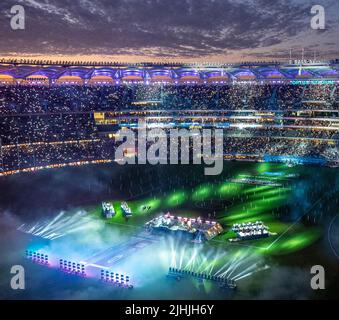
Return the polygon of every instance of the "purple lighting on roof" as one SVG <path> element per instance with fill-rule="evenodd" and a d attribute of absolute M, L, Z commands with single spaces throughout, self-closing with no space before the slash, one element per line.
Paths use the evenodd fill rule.
<path fill-rule="evenodd" d="M 228 78 L 228 74 L 224 72 L 220 71 L 212 71 L 214 72 L 210 72 L 206 73 L 206 74 L 208 78 L 215 77 L 224 77 Z"/>
<path fill-rule="evenodd" d="M 171 77 L 171 72 L 168 70 L 158 70 L 156 71 L 151 71 L 150 73 L 152 77 Z"/>
<path fill-rule="evenodd" d="M 110 73 L 106 72 L 96 72 L 92 74 L 92 77 L 104 76 L 105 77 L 112 77 L 112 75 Z"/>
<path fill-rule="evenodd" d="M 329 70 L 317 70 L 317 73 L 322 74 L 324 76 L 328 75 L 329 76 L 334 76 L 339 75 L 339 71 L 337 70 L 331 69 L 327 69 Z"/>
<path fill-rule="evenodd" d="M 122 72 L 122 76 L 125 77 L 132 76 L 141 77 L 143 76 L 143 72 L 139 70 L 125 70 L 123 71 Z"/>
<path fill-rule="evenodd" d="M 282 73 L 277 70 L 267 70 L 260 73 L 266 78 L 280 77 L 284 77 Z"/>
<path fill-rule="evenodd" d="M 146 66 L 135 66 L 123 65 L 115 66 L 105 65 L 96 67 L 76 66 L 48 65 L 42 66 L 38 65 L 34 66 L 4 64 L 0 66 L 0 74 L 4 78 L 11 75 L 18 83 L 22 79 L 34 78 L 36 76 L 45 76 L 51 80 L 66 77 L 78 77 L 83 80 L 89 79 L 95 77 L 105 77 L 112 78 L 115 82 L 121 80 L 127 80 L 142 81 L 150 80 L 157 81 L 157 76 L 159 81 L 167 81 L 176 83 L 185 82 L 195 83 L 201 80 L 214 83 L 222 83 L 232 78 L 236 77 L 239 81 L 257 79 L 261 81 L 266 80 L 293 80 L 297 78 L 311 78 L 315 80 L 328 77 L 329 78 L 339 79 L 338 65 L 320 65 L 316 67 L 310 66 L 303 66 L 300 72 L 299 65 L 286 65 L 280 64 L 274 65 L 232 66 L 227 67 L 227 72 L 224 65 L 207 66 L 201 65 L 198 70 L 196 66 L 178 65 L 173 66 L 150 64 Z"/>
<path fill-rule="evenodd" d="M 254 73 L 250 71 L 239 71 L 235 73 L 235 76 L 240 77 L 255 77 Z"/>
<path fill-rule="evenodd" d="M 185 71 L 180 74 L 182 78 L 183 77 L 198 77 L 200 76 L 198 72 L 194 71 Z"/>
<path fill-rule="evenodd" d="M 99 69 L 95 70 L 92 74 L 92 77 L 100 76 L 113 77 L 116 73 L 116 71 L 112 69 Z"/>

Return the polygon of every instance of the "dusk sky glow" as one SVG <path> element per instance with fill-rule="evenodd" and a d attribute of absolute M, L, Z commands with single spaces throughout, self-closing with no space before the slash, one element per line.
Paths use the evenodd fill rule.
<path fill-rule="evenodd" d="M 3 0 L 0 4 L 0 43 L 0 57 L 90 60 L 105 61 L 224 61 L 230 62 L 239 61 L 277 60 L 288 59 L 290 47 L 295 59 L 300 58 L 303 46 L 307 58 L 329 59 L 338 58 L 339 10 L 339 0 L 319 0 L 315 1 L 303 0 L 181 0 Z M 313 30 L 310 25 L 311 17 L 311 6 L 318 3 L 326 9 L 326 30 Z M 17 4 L 24 6 L 26 17 L 25 30 L 12 30 L 10 26 L 10 8 Z"/>

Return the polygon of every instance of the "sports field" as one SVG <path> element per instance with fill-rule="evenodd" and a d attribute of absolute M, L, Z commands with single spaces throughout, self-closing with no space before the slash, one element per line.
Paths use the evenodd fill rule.
<path fill-rule="evenodd" d="M 50 269 L 23 261 L 30 273 L 31 290 L 21 294 L 42 298 L 61 298 L 88 297 L 108 299 L 138 299 L 146 297 L 156 299 L 212 299 L 309 297 L 315 295 L 309 286 L 309 267 L 316 264 L 324 264 L 332 278 L 328 280 L 331 289 L 325 292 L 330 296 L 336 291 L 336 272 L 329 272 L 336 269 L 337 261 L 333 249 L 337 244 L 334 239 L 329 243 L 329 225 L 336 215 L 338 204 L 337 190 L 339 185 L 336 169 L 263 163 L 236 163 L 226 162 L 223 174 L 215 177 L 203 176 L 203 168 L 194 166 L 118 167 L 109 165 L 46 171 L 34 175 L 34 184 L 41 187 L 31 189 L 32 175 L 16 176 L 2 183 L 7 197 L 2 199 L 3 206 L 8 201 L 16 213 L 11 219 L 12 230 L 7 223 L 1 226 L 8 258 L 24 259 L 25 248 L 47 253 L 51 256 Z M 223 233 L 204 244 L 193 243 L 171 236 L 161 239 L 148 236 L 143 225 L 156 216 L 167 212 L 180 217 L 200 217 L 221 223 L 223 227 Z M 170 267 L 229 278 L 237 282 L 239 289 L 235 292 L 221 290 L 213 282 L 188 279 L 178 283 L 165 277 Z M 231 229 L 234 223 L 262 221 L 270 230 L 270 237 L 258 240 L 230 242 L 236 235 Z M 103 284 L 98 279 L 97 271 L 100 266 L 130 275 L 135 287 L 132 291 L 119 290 Z M 59 258 L 87 263 L 88 279 L 78 279 L 74 276 L 61 274 L 58 270 Z M 113 204 L 117 215 L 108 220 L 102 216 L 101 201 L 107 201 Z M 132 217 L 125 219 L 120 207 L 122 201 L 126 201 L 133 212 Z M 42 276 L 49 281 L 51 288 L 41 296 L 41 287 L 38 280 Z M 284 288 L 285 284 L 290 280 L 299 285 L 294 288 Z M 38 207 L 35 199 L 41 199 Z M 15 232 L 14 225 L 21 228 Z"/>
<path fill-rule="evenodd" d="M 304 176 L 304 171 L 299 167 L 292 167 L 282 164 L 252 164 L 250 170 L 239 171 L 235 176 L 225 179 L 221 177 L 212 182 L 202 183 L 190 188 L 183 187 L 173 191 L 168 191 L 160 195 L 153 191 L 147 197 L 137 197 L 127 201 L 133 213 L 133 217 L 127 220 L 123 215 L 120 206 L 122 199 L 108 199 L 114 206 L 116 215 L 105 222 L 116 228 L 125 228 L 133 233 L 134 229 L 142 228 L 145 223 L 157 215 L 169 212 L 178 216 L 193 218 L 203 217 L 218 221 L 224 226 L 224 232 L 213 240 L 210 244 L 230 245 L 229 239 L 237 235 L 231 230 L 232 224 L 239 223 L 261 221 L 267 225 L 272 234 L 269 238 L 231 243 L 236 246 L 240 245 L 249 247 L 263 254 L 279 255 L 297 251 L 310 245 L 321 237 L 321 230 L 314 222 L 317 215 L 317 209 L 322 202 L 321 196 L 307 199 L 307 205 L 301 206 L 295 202 L 299 193 L 300 181 L 308 178 Z M 85 208 L 92 215 L 102 220 L 101 203 Z M 301 191 L 306 193 L 307 189 Z M 326 212 L 321 213 L 326 216 Z"/>

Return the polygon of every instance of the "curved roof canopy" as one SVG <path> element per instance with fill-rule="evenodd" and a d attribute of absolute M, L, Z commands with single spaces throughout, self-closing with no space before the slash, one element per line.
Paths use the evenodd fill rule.
<path fill-rule="evenodd" d="M 78 77 L 84 80 L 88 80 L 97 77 L 108 77 L 117 80 L 150 80 L 179 80 L 210 80 L 216 78 L 246 80 L 268 80 L 281 79 L 285 80 L 306 79 L 320 80 L 326 78 L 336 79 L 339 80 L 339 64 L 295 65 L 285 65 L 281 64 L 271 65 L 257 65 L 219 66 L 194 66 L 190 67 L 184 66 L 162 66 L 158 64 L 145 66 L 131 66 L 125 65 L 88 67 L 90 66 L 80 66 L 46 65 L 16 65 L 7 63 L 0 65 L 0 74 L 11 76 L 15 79 L 25 79 L 34 78 L 34 76 L 45 76 L 52 80 L 56 80 L 62 77 Z"/>
<path fill-rule="evenodd" d="M 95 77 L 99 77 L 99 76 L 103 77 L 107 77 L 114 78 L 117 74 L 118 71 L 116 69 L 110 68 L 98 68 L 100 69 L 95 69 L 92 71 L 91 78 Z"/>

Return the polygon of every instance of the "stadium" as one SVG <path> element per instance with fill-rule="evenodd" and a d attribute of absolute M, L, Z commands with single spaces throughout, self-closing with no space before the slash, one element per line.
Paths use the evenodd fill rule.
<path fill-rule="evenodd" d="M 1 59 L 0 67 L 0 182 L 1 190 L 0 205 L 8 222 L 1 236 L 6 251 L 13 261 L 19 257 L 32 273 L 30 281 L 36 283 L 31 291 L 22 293 L 21 298 L 62 298 L 161 299 L 324 298 L 337 295 L 338 230 L 339 102 L 339 61 L 302 61 L 225 64 L 209 63 L 182 64 L 178 63 L 81 63 Z M 204 176 L 202 165 L 138 164 L 118 165 L 115 153 L 120 131 L 126 129 L 137 130 L 139 121 L 145 121 L 147 130 L 164 129 L 222 130 L 224 171 L 218 176 Z M 328 290 L 324 293 L 313 292 L 309 285 L 309 268 L 316 264 L 325 265 L 328 273 Z M 43 279 L 53 288 L 46 294 L 38 280 Z M 137 159 L 140 150 L 125 150 L 125 155 Z M 6 297 L 15 297 L 13 292 L 5 290 Z M 286 281 L 292 281 L 291 288 L 286 289 Z"/>

